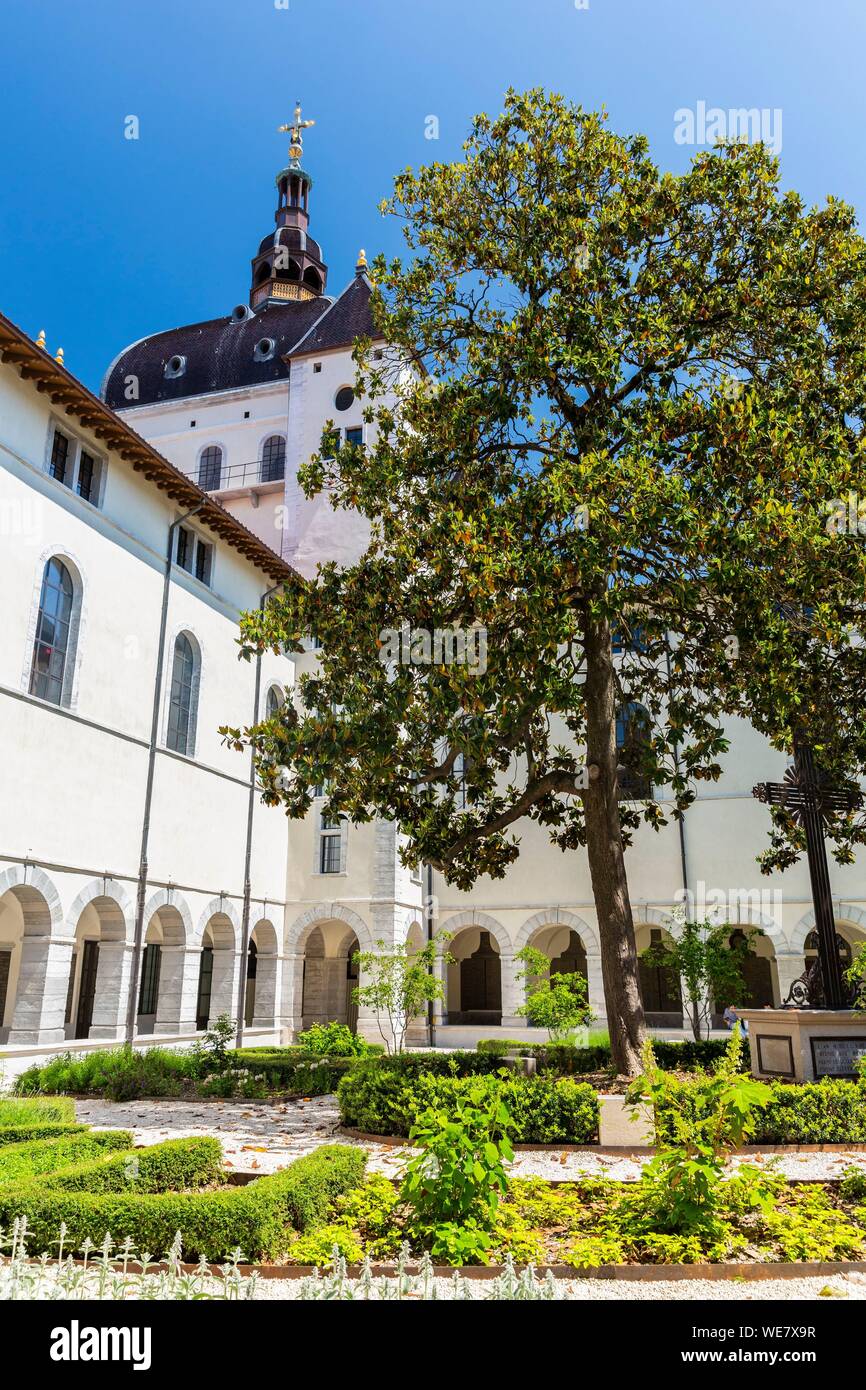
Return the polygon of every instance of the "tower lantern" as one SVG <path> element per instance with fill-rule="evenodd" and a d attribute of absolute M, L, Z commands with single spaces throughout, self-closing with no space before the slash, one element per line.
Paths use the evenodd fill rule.
<path fill-rule="evenodd" d="M 302 166 L 304 131 L 316 124 L 312 119 L 303 120 L 299 101 L 295 108 L 293 122 L 278 126 L 278 132 L 290 134 L 289 163 L 276 176 L 278 200 L 275 216 L 276 229 L 273 235 L 264 239 L 252 264 L 251 307 L 260 308 L 269 302 L 314 299 L 324 294 L 328 269 L 322 259 L 320 246 L 308 235 L 309 203 L 312 179 Z"/>

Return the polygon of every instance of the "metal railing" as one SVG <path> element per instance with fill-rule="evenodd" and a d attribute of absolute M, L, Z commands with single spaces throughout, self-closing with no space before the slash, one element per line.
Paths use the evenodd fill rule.
<path fill-rule="evenodd" d="M 185 474 L 200 486 L 205 492 L 213 492 L 248 486 L 250 487 L 283 481 L 285 474 L 285 463 L 267 462 L 258 460 L 249 463 L 228 465 L 223 464 L 220 468 L 214 466 L 200 465 L 191 470 L 184 470 Z"/>

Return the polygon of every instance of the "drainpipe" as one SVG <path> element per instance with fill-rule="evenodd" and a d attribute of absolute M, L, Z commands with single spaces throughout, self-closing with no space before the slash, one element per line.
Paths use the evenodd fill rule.
<path fill-rule="evenodd" d="M 164 664 L 164 652 L 175 532 L 178 526 L 200 511 L 207 499 L 203 498 L 198 504 L 172 523 L 168 528 L 156 672 L 154 684 L 151 730 L 144 804 L 132 963 L 128 1001 L 126 1032 L 126 1042 L 131 1044 L 135 1034 L 142 945 L 144 932 L 144 918 L 148 869 L 148 849 Z"/>
<path fill-rule="evenodd" d="M 244 882 L 241 933 L 241 952 L 237 1006 L 235 1047 L 242 1047 L 245 1021 L 246 985 L 250 931 L 251 899 L 251 860 L 256 786 L 254 753 L 251 748 L 245 853 Z M 258 724 L 261 683 L 261 651 L 256 654 L 254 694 L 253 725 Z M 259 607 L 263 613 L 268 597 L 282 585 L 278 582 L 264 592 L 260 598 Z"/>
<path fill-rule="evenodd" d="M 427 864 L 424 869 L 425 877 L 425 890 L 424 913 L 426 928 L 426 938 L 428 943 L 432 942 L 434 938 L 433 899 L 433 865 Z M 436 1043 L 435 1038 L 434 1002 L 431 998 L 427 1000 L 427 1022 L 428 1044 L 429 1048 L 435 1048 Z"/>
<path fill-rule="evenodd" d="M 686 909 L 688 914 L 688 900 L 689 887 L 684 814 L 678 820 L 682 882 L 685 895 Z M 670 650 L 669 642 L 666 641 L 665 653 L 668 686 L 670 690 L 671 672 Z M 680 762 L 679 755 L 679 744 L 674 742 L 674 759 L 676 770 L 679 771 Z M 683 1013 L 683 1018 L 685 1021 L 686 1014 L 684 1006 Z M 698 1008 L 696 1002 L 692 1009 Z"/>

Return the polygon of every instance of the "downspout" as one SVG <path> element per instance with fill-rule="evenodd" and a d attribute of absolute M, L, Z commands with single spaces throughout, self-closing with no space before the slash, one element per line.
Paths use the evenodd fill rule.
<path fill-rule="evenodd" d="M 678 819 L 682 884 L 685 896 L 686 909 L 688 913 L 689 889 L 688 868 L 684 816 L 684 812 Z M 670 649 L 668 640 L 666 643 L 665 651 L 668 688 L 670 691 L 671 674 Z M 678 742 L 674 741 L 674 760 L 676 771 L 679 772 L 680 763 Z M 698 1006 L 696 1001 L 693 1005 L 693 1032 L 694 1034 L 696 1020 L 694 1013 Z"/>
<path fill-rule="evenodd" d="M 256 787 L 254 751 L 251 747 L 245 852 L 244 881 L 241 932 L 241 951 L 237 1005 L 235 1047 L 242 1047 L 245 1021 L 246 987 L 250 930 L 251 900 L 251 861 Z M 256 653 L 254 695 L 253 725 L 258 724 L 261 683 L 261 650 Z M 264 592 L 259 600 L 259 608 L 263 613 L 268 597 L 282 585 L 278 582 Z"/>
<path fill-rule="evenodd" d="M 426 928 L 426 939 L 428 944 L 432 943 L 434 935 L 433 900 L 433 866 L 428 863 L 425 867 L 425 887 L 424 916 Z M 436 1047 L 435 1026 L 434 1001 L 431 997 L 427 1000 L 427 1023 L 428 1045 L 431 1049 Z"/>
<path fill-rule="evenodd" d="M 168 529 L 156 670 L 154 686 L 151 729 L 143 817 L 132 962 L 126 1025 L 126 1043 L 131 1044 L 135 1035 L 142 944 L 144 932 L 144 918 L 148 869 L 148 850 L 154 779 L 162 690 L 165 636 L 166 632 L 175 531 L 181 524 L 200 511 L 207 499 L 203 498 L 196 506 L 170 524 Z"/>

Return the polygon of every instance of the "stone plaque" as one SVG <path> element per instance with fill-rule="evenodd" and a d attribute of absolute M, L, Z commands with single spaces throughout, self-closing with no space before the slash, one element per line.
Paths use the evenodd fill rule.
<path fill-rule="evenodd" d="M 787 1035 L 764 1035 L 756 1035 L 759 1065 L 759 1071 L 763 1074 L 792 1078 L 795 1076 L 794 1056 L 791 1037 Z"/>
<path fill-rule="evenodd" d="M 814 1037 L 810 1039 L 814 1072 L 815 1076 L 850 1077 L 856 1074 L 855 1064 L 860 1057 L 866 1056 L 866 1035 L 856 1036 L 844 1036 Z"/>

